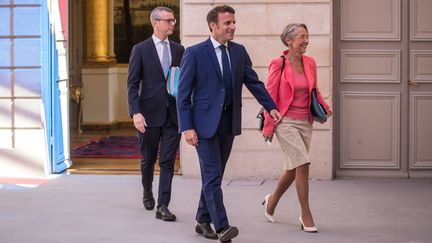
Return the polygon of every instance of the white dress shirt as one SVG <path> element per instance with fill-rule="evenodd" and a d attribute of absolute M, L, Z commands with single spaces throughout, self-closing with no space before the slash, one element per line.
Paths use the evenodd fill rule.
<path fill-rule="evenodd" d="M 211 36 L 210 35 L 210 39 L 212 43 L 215 50 L 218 61 L 221 71 L 221 73 L 223 73 L 222 58 L 222 52 L 220 48 L 218 47 L 223 44 L 221 44 L 217 41 Z M 229 63 L 230 68 L 231 66 L 229 52 L 228 48 L 227 47 L 227 43 L 225 43 L 225 45 L 228 57 Z"/>
<path fill-rule="evenodd" d="M 156 47 L 157 52 L 160 62 L 161 63 L 162 63 L 163 53 L 163 47 L 162 40 L 159 39 L 159 38 L 154 35 L 152 35 L 152 38 L 154 43 Z M 170 63 L 171 63 L 172 59 L 171 57 L 170 44 L 168 40 L 168 38 L 167 38 L 164 40 L 163 41 L 167 43 L 168 50 Z"/>

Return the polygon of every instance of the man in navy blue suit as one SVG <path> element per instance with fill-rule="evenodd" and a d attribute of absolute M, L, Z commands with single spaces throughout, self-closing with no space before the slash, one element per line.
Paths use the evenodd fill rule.
<path fill-rule="evenodd" d="M 154 32 L 151 37 L 134 46 L 130 58 L 127 86 L 129 113 L 133 119 L 134 125 L 138 131 L 141 155 L 141 168 L 143 191 L 143 205 L 148 210 L 153 210 L 155 203 L 152 190 L 153 175 L 158 149 L 160 156 L 159 162 L 160 172 L 156 218 L 166 221 L 176 221 L 176 216 L 167 209 L 171 198 L 171 188 L 174 171 L 174 164 L 181 135 L 178 132 L 178 123 L 175 99 L 168 94 L 166 88 L 166 75 L 170 66 L 179 66 L 184 52 L 184 47 L 177 43 L 168 40 L 168 36 L 172 34 L 176 21 L 172 10 L 165 7 L 157 7 L 151 12 L 150 17 Z"/>
<path fill-rule="evenodd" d="M 214 7 L 207 15 L 207 20 L 211 35 L 207 40 L 186 49 L 181 64 L 181 71 L 177 99 L 177 105 L 179 121 L 179 130 L 184 136 L 188 144 L 195 146 L 199 157 L 202 182 L 201 195 L 196 217 L 197 223 L 195 232 L 207 238 L 218 239 L 222 242 L 229 242 L 240 233 L 237 228 L 229 225 L 223 201 L 221 183 L 227 161 L 230 154 L 235 136 L 241 134 L 242 87 L 243 83 L 271 115 L 276 122 L 280 122 L 281 118 L 276 106 L 252 67 L 252 63 L 244 46 L 231 41 L 234 37 L 235 27 L 235 10 L 228 5 Z M 210 222 L 215 226 L 216 234 L 211 226 Z"/>

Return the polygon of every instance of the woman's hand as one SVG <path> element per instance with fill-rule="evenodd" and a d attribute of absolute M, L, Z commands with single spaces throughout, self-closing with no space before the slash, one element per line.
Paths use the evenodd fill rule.
<path fill-rule="evenodd" d="M 326 111 L 327 115 L 326 113 L 327 117 L 331 117 L 333 113 L 332 112 L 330 109 L 326 109 Z"/>

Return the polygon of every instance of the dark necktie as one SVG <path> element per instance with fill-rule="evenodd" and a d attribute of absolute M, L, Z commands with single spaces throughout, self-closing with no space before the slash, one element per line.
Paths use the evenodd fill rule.
<path fill-rule="evenodd" d="M 222 53 L 222 60 L 223 76 L 225 87 L 225 105 L 229 106 L 232 102 L 232 98 L 233 94 L 232 89 L 232 84 L 231 69 L 229 63 L 228 55 L 227 54 L 225 45 L 220 45 L 219 47 Z"/>
<path fill-rule="evenodd" d="M 168 72 L 169 66 L 170 68 L 169 52 L 167 43 L 164 41 L 162 41 L 163 49 L 162 62 L 161 64 L 163 69 L 164 75 L 165 79 L 166 77 Z"/>

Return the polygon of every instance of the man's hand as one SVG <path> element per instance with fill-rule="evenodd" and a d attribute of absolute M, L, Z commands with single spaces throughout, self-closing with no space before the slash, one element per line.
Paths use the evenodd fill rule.
<path fill-rule="evenodd" d="M 145 119 L 141 113 L 137 113 L 133 115 L 133 120 L 135 128 L 142 133 L 146 132 L 145 131 L 145 127 L 147 127 L 147 125 Z"/>
<path fill-rule="evenodd" d="M 183 132 L 183 134 L 185 138 L 187 143 L 193 146 L 197 146 L 198 144 L 198 138 L 195 130 L 193 129 L 189 129 L 191 130 L 187 130 Z"/>
<path fill-rule="evenodd" d="M 279 112 L 278 110 L 274 109 L 270 111 L 270 115 L 274 120 L 275 121 L 275 125 L 279 124 L 281 122 L 282 118 L 282 117 Z"/>

